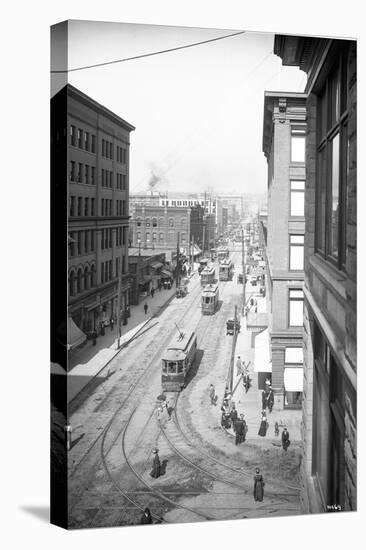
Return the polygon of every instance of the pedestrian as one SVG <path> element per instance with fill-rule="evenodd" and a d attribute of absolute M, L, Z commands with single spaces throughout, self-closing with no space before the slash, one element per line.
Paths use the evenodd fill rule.
<path fill-rule="evenodd" d="M 260 469 L 256 468 L 255 472 L 254 481 L 254 488 L 253 492 L 254 500 L 257 501 L 262 502 L 263 500 L 265 483 L 264 482 L 263 477 L 260 473 Z"/>
<path fill-rule="evenodd" d="M 275 433 L 275 436 L 278 437 L 279 435 L 279 425 L 277 421 L 276 420 L 274 429 Z"/>
<path fill-rule="evenodd" d="M 164 397 L 164 401 L 163 399 L 161 406 L 162 406 L 163 414 L 165 410 L 166 413 L 166 417 L 167 416 L 169 420 L 170 418 L 170 416 L 168 412 L 168 405 L 166 400 Z"/>
<path fill-rule="evenodd" d="M 269 378 L 266 378 L 265 383 L 266 389 L 266 393 L 268 393 L 269 389 L 270 385 L 271 387 L 271 382 Z"/>
<path fill-rule="evenodd" d="M 160 459 L 158 453 L 158 449 L 155 449 L 152 451 L 154 455 L 155 455 L 153 461 L 152 469 L 151 474 L 150 472 L 151 477 L 156 478 L 160 477 L 161 469 Z"/>
<path fill-rule="evenodd" d="M 146 507 L 140 521 L 141 526 L 142 525 L 151 524 L 153 523 L 151 513 L 149 508 L 147 507 Z"/>
<path fill-rule="evenodd" d="M 242 362 L 240 356 L 238 356 L 237 359 L 236 363 L 237 373 L 236 371 L 237 376 L 240 376 L 242 373 L 243 367 Z"/>
<path fill-rule="evenodd" d="M 262 417 L 259 430 L 258 433 L 259 436 L 264 437 L 266 436 L 267 430 L 268 428 L 268 424 L 265 410 L 263 410 L 262 413 Z"/>
<path fill-rule="evenodd" d="M 159 293 L 161 291 L 162 285 L 160 280 L 159 279 L 158 285 Z"/>
<path fill-rule="evenodd" d="M 144 306 L 145 316 L 147 314 L 148 306 L 147 302 L 145 302 Z"/>
<path fill-rule="evenodd" d="M 169 405 L 167 404 L 166 408 L 168 416 L 168 417 L 169 422 L 171 419 L 172 413 L 174 409 L 169 403 Z"/>
<path fill-rule="evenodd" d="M 239 420 L 238 419 L 236 423 L 235 438 L 235 445 L 238 445 L 245 441 L 247 427 L 246 423 L 244 419 L 244 416 L 241 412 Z"/>
<path fill-rule="evenodd" d="M 101 323 L 101 335 L 104 336 L 105 334 L 105 325 L 103 320 Z"/>
<path fill-rule="evenodd" d="M 154 288 L 151 288 L 151 296 L 153 299 L 154 295 Z"/>
<path fill-rule="evenodd" d="M 281 438 L 282 442 L 282 446 L 284 451 L 288 451 L 287 450 L 290 444 L 289 433 L 286 427 L 284 427 Z"/>
<path fill-rule="evenodd" d="M 210 384 L 209 396 L 210 396 L 211 405 L 217 405 L 217 395 L 215 393 L 215 389 L 213 384 Z"/>
<path fill-rule="evenodd" d="M 235 404 L 233 404 L 232 407 L 230 414 L 230 417 L 234 433 L 236 432 L 236 423 L 238 420 L 238 413 L 235 407 Z"/>
<path fill-rule="evenodd" d="M 111 317 L 110 322 L 110 330 L 113 331 L 114 325 L 114 321 L 113 317 Z"/>
<path fill-rule="evenodd" d="M 273 408 L 274 402 L 274 393 L 272 387 L 270 386 L 268 395 L 267 396 L 267 405 L 270 413 L 271 413 Z"/>
<path fill-rule="evenodd" d="M 228 386 L 225 387 L 224 396 L 224 400 L 228 398 L 227 397 L 229 394 L 230 393 L 229 390 Z"/>

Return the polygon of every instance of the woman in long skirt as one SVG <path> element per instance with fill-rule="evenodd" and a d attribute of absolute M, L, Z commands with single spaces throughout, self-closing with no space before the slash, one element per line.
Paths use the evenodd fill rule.
<path fill-rule="evenodd" d="M 255 469 L 256 474 L 254 477 L 254 488 L 253 492 L 254 500 L 259 502 L 263 501 L 264 492 L 264 488 L 265 484 L 263 480 L 263 476 L 260 473 L 259 467 Z"/>
<path fill-rule="evenodd" d="M 153 452 L 155 455 L 153 461 L 153 465 L 151 473 L 150 472 L 151 477 L 156 478 L 158 478 L 160 475 L 160 470 L 161 466 L 157 448 L 153 450 Z"/>
<path fill-rule="evenodd" d="M 265 410 L 263 414 L 262 412 L 262 418 L 260 426 L 258 433 L 259 436 L 265 437 L 266 435 L 267 430 L 268 426 L 267 418 L 265 412 Z"/>

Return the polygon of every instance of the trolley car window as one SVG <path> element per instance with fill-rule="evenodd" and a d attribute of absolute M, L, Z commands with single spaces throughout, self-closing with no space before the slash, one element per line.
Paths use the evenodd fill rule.
<path fill-rule="evenodd" d="M 183 371 L 183 361 L 178 361 L 178 367 L 177 371 L 178 373 L 182 373 Z"/>
<path fill-rule="evenodd" d="M 171 374 L 176 373 L 176 362 L 168 362 L 168 373 Z"/>
<path fill-rule="evenodd" d="M 167 362 L 165 361 L 163 361 L 163 366 L 162 370 L 165 374 L 167 371 Z"/>

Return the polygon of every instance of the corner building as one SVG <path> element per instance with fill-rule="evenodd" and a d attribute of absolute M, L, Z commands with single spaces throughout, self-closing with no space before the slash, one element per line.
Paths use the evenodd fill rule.
<path fill-rule="evenodd" d="M 274 407 L 278 409 L 289 408 L 301 408 L 303 384 L 303 295 L 304 263 L 304 232 L 305 228 L 304 207 L 305 172 L 306 95 L 301 93 L 273 92 L 265 92 L 263 128 L 263 149 L 268 165 L 268 212 L 266 238 L 267 274 L 266 280 L 267 292 L 268 332 L 270 352 L 272 360 L 272 383 L 275 399 Z"/>
<path fill-rule="evenodd" d="M 335 509 L 356 510 L 357 456 L 356 429 L 356 262 L 357 258 L 356 239 L 357 148 L 356 115 L 357 100 L 356 41 L 275 35 L 274 53 L 280 56 L 284 65 L 297 66 L 307 73 L 307 124 L 306 147 L 304 321 L 304 385 L 303 418 L 302 505 L 304 512 L 316 513 Z"/>
<path fill-rule="evenodd" d="M 118 281 L 121 274 L 121 310 L 127 309 L 129 302 L 130 283 L 128 274 L 129 176 L 129 156 L 130 134 L 135 128 L 112 112 L 69 84 L 67 94 L 68 172 L 67 176 L 68 192 L 68 300 L 69 315 L 80 329 L 87 333 L 95 330 L 99 332 L 102 322 L 108 323 L 112 317 L 117 318 Z"/>

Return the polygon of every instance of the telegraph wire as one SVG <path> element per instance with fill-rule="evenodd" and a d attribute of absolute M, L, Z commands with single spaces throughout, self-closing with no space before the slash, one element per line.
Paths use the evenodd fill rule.
<path fill-rule="evenodd" d="M 214 38 L 199 42 L 193 43 L 186 45 L 168 49 L 158 51 L 131 57 L 101 63 L 79 67 L 70 69 L 58 70 L 51 70 L 50 72 L 54 74 L 59 73 L 68 73 L 83 70 L 115 64 L 138 59 L 149 57 L 172 52 L 175 51 L 189 48 L 221 40 L 246 33 L 246 31 L 240 31 L 235 33 Z"/>

